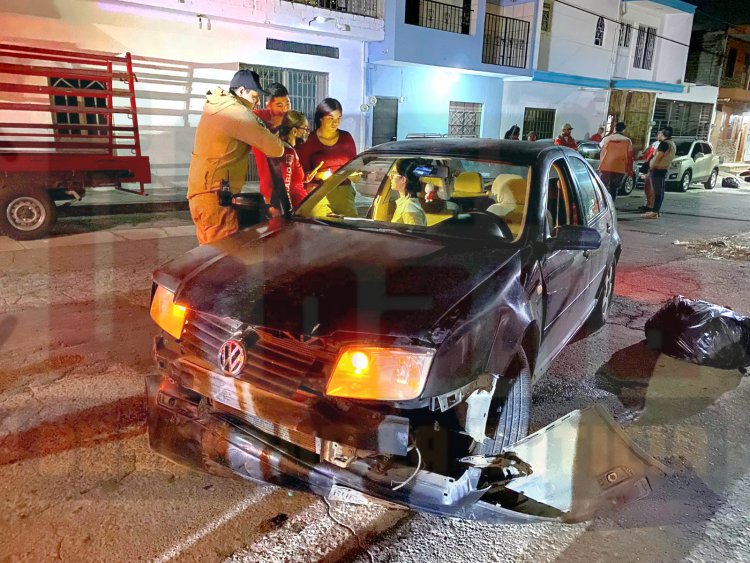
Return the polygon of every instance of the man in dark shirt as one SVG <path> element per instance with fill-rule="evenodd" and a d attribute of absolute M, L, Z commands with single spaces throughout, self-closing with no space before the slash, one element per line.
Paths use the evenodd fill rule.
<path fill-rule="evenodd" d="M 676 146 L 671 139 L 673 132 L 672 127 L 665 127 L 658 133 L 657 138 L 660 142 L 654 155 L 650 162 L 649 178 L 654 191 L 654 205 L 653 209 L 648 210 L 641 215 L 642 218 L 655 219 L 659 217 L 661 206 L 663 202 L 665 190 L 667 173 L 676 154 Z"/>

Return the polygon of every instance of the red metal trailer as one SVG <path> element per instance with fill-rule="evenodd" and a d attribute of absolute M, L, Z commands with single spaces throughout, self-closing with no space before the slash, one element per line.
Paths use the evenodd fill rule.
<path fill-rule="evenodd" d="M 56 219 L 56 201 L 82 198 L 87 187 L 110 186 L 124 190 L 122 183 L 139 183 L 140 190 L 125 190 L 144 195 L 144 184 L 151 182 L 149 159 L 141 153 L 134 85 L 136 80 L 130 53 L 121 56 L 37 48 L 17 45 L 0 44 L 0 232 L 18 240 L 27 240 L 45 236 Z"/>

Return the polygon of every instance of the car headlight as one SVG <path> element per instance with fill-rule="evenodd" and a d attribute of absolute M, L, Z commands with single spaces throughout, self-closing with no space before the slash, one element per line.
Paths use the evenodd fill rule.
<path fill-rule="evenodd" d="M 181 337 L 187 311 L 187 307 L 174 303 L 174 293 L 166 288 L 162 286 L 157 285 L 152 301 L 150 311 L 151 317 L 159 327 L 172 336 L 178 339 Z"/>
<path fill-rule="evenodd" d="M 392 348 L 357 346 L 346 346 L 340 352 L 326 388 L 326 394 L 332 396 L 359 399 L 386 400 L 395 401 L 416 399 L 423 390 L 435 350 L 423 348 Z"/>
<path fill-rule="evenodd" d="M 670 169 L 679 169 L 682 163 L 678 161 L 673 161 L 670 166 Z"/>

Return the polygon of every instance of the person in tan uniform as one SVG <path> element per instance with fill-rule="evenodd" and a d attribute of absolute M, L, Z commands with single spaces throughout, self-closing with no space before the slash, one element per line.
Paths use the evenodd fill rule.
<path fill-rule="evenodd" d="M 250 70 L 239 70 L 233 77 L 228 91 L 218 87 L 208 93 L 204 109 L 196 130 L 195 141 L 188 176 L 188 197 L 191 216 L 196 226 L 196 233 L 200 245 L 226 238 L 240 229 L 235 208 L 220 206 L 217 193 L 223 182 L 228 182 L 232 194 L 241 192 L 247 175 L 248 157 L 251 147 L 256 147 L 269 157 L 281 157 L 284 152 L 283 142 L 266 128 L 264 124 L 252 111 L 258 106 L 260 94 L 266 92 L 261 88 L 258 74 Z"/>

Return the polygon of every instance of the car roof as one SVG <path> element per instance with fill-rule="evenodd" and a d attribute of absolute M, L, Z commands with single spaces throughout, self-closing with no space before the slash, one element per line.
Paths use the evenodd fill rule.
<path fill-rule="evenodd" d="M 558 147 L 536 142 L 508 140 L 464 138 L 433 138 L 431 139 L 415 139 L 384 143 L 367 150 L 365 154 L 373 155 L 378 154 L 387 155 L 414 154 L 443 157 L 465 158 L 511 162 L 514 164 L 531 166 L 536 162 L 542 152 L 561 149 Z"/>

